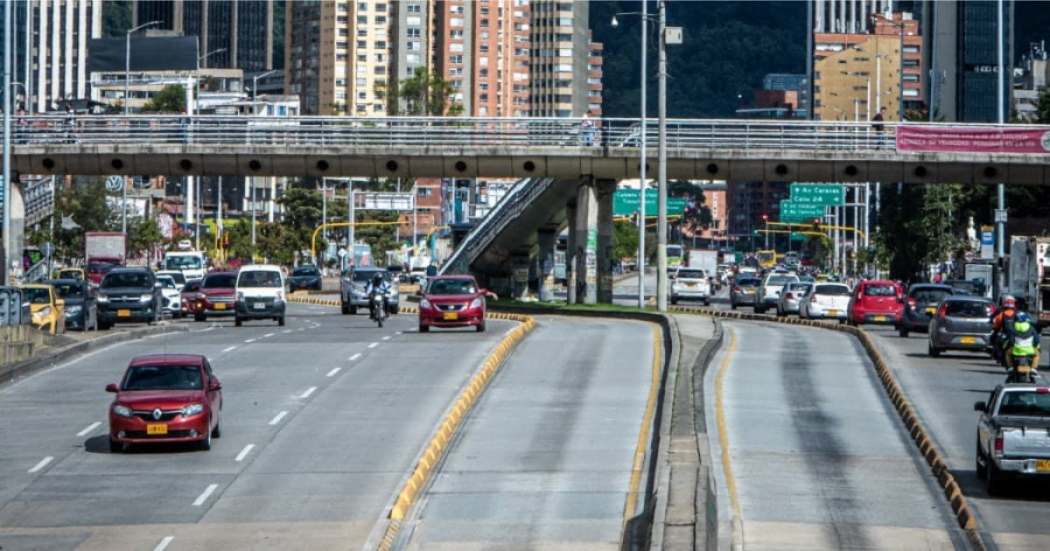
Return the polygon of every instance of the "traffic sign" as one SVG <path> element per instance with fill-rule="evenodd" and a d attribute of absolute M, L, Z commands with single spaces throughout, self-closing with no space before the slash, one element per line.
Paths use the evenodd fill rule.
<path fill-rule="evenodd" d="M 994 214 L 994 221 L 997 223 L 1007 223 L 1007 211 L 1004 209 L 995 209 Z"/>
<path fill-rule="evenodd" d="M 639 191 L 632 189 L 622 189 L 614 192 L 613 199 L 613 208 L 614 216 L 630 216 L 639 210 Z M 683 215 L 687 203 L 687 199 L 667 197 L 667 215 Z M 657 205 L 658 191 L 654 189 L 646 189 L 646 217 L 657 216 Z"/>
<path fill-rule="evenodd" d="M 120 191 L 126 186 L 125 180 L 123 176 L 114 175 L 109 177 L 106 182 L 106 186 L 107 190 L 114 193 Z"/>
<path fill-rule="evenodd" d="M 40 248 L 42 253 L 45 257 L 49 257 L 53 255 L 55 250 L 54 244 L 50 242 L 44 242 Z"/>
<path fill-rule="evenodd" d="M 845 202 L 845 190 L 844 186 L 838 185 L 794 183 L 790 185 L 790 191 L 791 201 L 798 204 L 811 204 L 825 206 L 843 206 Z"/>
<path fill-rule="evenodd" d="M 975 256 L 975 255 L 973 251 L 966 251 L 964 254 L 964 258 L 967 262 L 972 261 L 974 260 Z"/>
<path fill-rule="evenodd" d="M 825 206 L 817 204 L 800 204 L 794 201 L 781 200 L 780 207 L 779 218 L 781 222 L 799 222 L 809 220 L 816 218 L 822 218 L 825 214 Z"/>

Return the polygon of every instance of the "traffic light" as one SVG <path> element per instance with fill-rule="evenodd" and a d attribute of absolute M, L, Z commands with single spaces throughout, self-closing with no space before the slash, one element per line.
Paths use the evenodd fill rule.
<path fill-rule="evenodd" d="M 813 221 L 813 228 L 812 226 L 813 231 L 820 231 L 820 227 L 821 219 L 819 218 L 814 218 Z"/>
<path fill-rule="evenodd" d="M 638 213 L 639 212 L 635 211 L 631 213 L 631 222 L 632 224 L 637 226 L 638 224 Z"/>

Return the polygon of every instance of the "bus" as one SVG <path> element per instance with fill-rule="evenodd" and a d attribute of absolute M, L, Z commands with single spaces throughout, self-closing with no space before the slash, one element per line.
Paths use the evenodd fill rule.
<path fill-rule="evenodd" d="M 765 268 L 769 268 L 775 266 L 777 262 L 776 250 L 759 250 L 756 254 L 757 257 L 761 266 Z"/>
<path fill-rule="evenodd" d="M 682 265 L 684 253 L 684 248 L 680 245 L 666 245 L 666 251 L 667 267 L 678 267 Z"/>

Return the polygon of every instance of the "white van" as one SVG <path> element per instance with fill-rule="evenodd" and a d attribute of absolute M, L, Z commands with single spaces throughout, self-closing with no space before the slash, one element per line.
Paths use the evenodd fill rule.
<path fill-rule="evenodd" d="M 285 291 L 286 284 L 284 274 L 280 267 L 273 265 L 244 265 L 238 272 L 235 291 L 235 325 L 241 327 L 243 320 L 262 319 L 273 319 L 281 326 L 285 325 L 286 296 Z"/>

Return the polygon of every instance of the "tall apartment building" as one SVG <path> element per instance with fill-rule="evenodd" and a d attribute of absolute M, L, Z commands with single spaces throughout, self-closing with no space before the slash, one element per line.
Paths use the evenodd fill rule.
<path fill-rule="evenodd" d="M 15 0 L 13 8 L 15 19 L 15 48 L 12 53 L 14 66 L 13 81 L 21 84 L 15 86 L 15 104 L 31 108 L 35 113 L 59 108 L 61 100 L 88 98 L 89 80 L 87 73 L 87 41 L 102 35 L 102 0 Z M 4 31 L 0 24 L 0 38 Z"/>
<path fill-rule="evenodd" d="M 599 74 L 601 66 L 600 45 L 592 43 L 588 26 L 589 14 L 589 3 L 551 0 L 535 0 L 529 3 L 531 11 L 530 88 L 530 115 L 536 117 L 561 117 L 580 116 L 587 110 L 592 110 L 592 115 L 600 115 L 600 89 L 595 97 L 590 94 L 588 80 L 593 66 Z"/>
<path fill-rule="evenodd" d="M 814 33 L 851 34 L 864 34 L 871 31 L 871 15 L 895 10 L 900 11 L 900 3 L 892 0 L 814 0 Z"/>
<path fill-rule="evenodd" d="M 238 68 L 247 73 L 266 71 L 273 68 L 273 39 L 274 7 L 273 0 L 196 0 L 192 1 L 174 0 L 135 0 L 133 4 L 133 21 L 135 26 L 155 21 L 161 21 L 155 28 L 170 30 L 188 36 L 199 36 L 200 55 L 222 49 L 226 50 L 209 56 L 200 61 L 202 67 L 215 67 Z"/>

